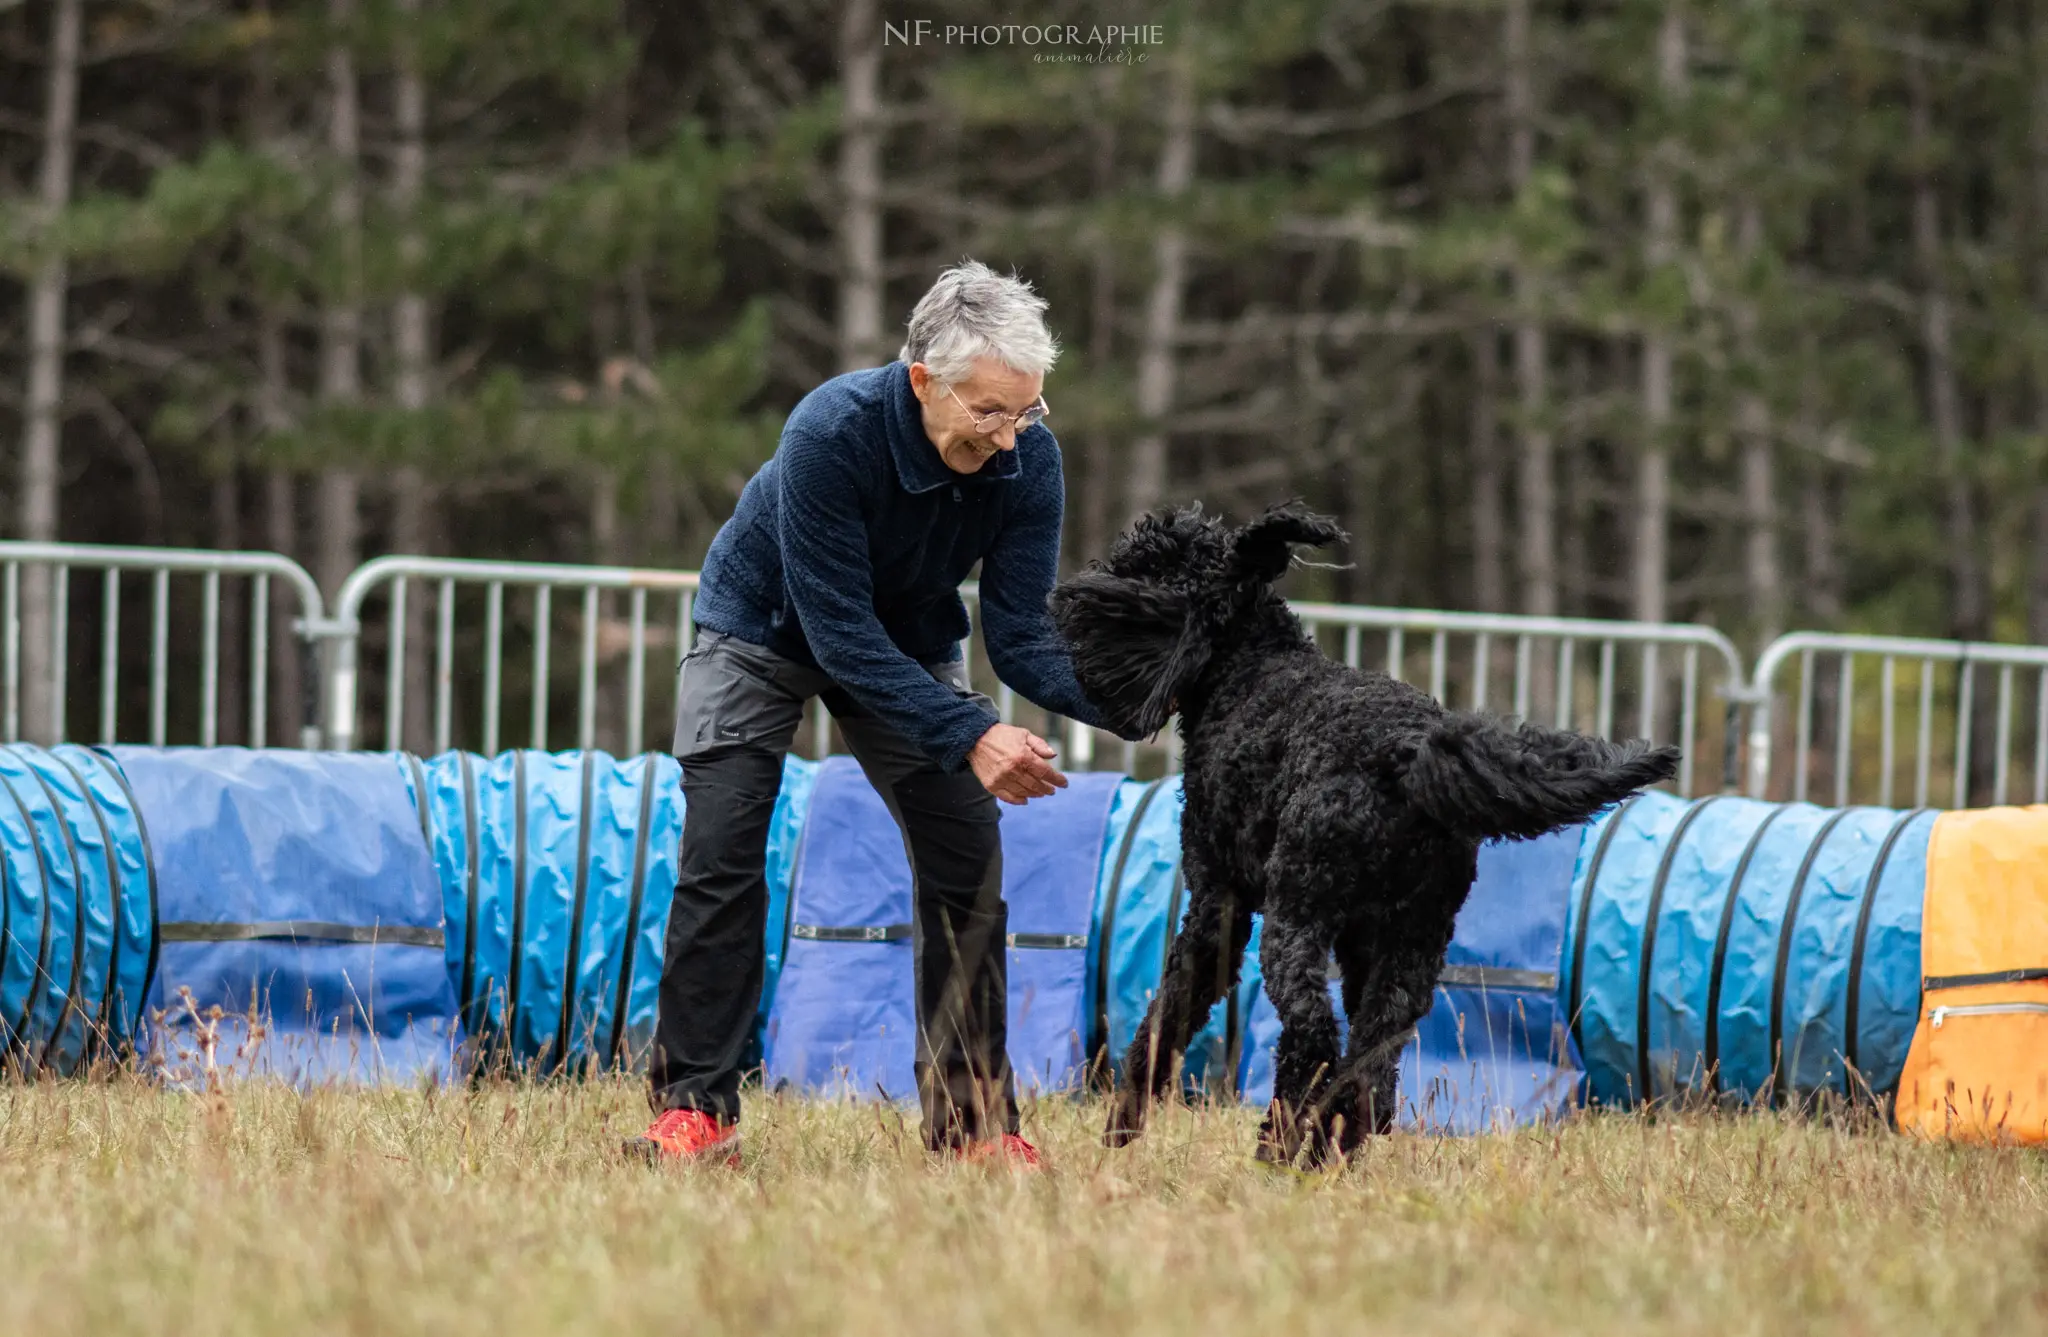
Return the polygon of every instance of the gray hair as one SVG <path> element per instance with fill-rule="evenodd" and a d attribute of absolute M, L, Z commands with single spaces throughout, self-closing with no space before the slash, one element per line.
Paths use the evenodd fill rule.
<path fill-rule="evenodd" d="M 912 311 L 900 359 L 906 363 L 923 361 L 941 385 L 954 385 L 970 377 L 977 358 L 988 356 L 1023 374 L 1044 375 L 1054 364 L 1061 350 L 1042 319 L 1048 303 L 1021 278 L 999 275 L 982 263 L 969 260 L 944 271 Z"/>

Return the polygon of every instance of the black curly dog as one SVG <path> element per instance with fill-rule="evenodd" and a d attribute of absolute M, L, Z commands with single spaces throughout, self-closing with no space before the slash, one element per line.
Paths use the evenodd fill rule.
<path fill-rule="evenodd" d="M 1264 915 L 1261 960 L 1266 988 L 1281 1020 L 1273 1102 L 1260 1135 L 1260 1159 L 1322 1163 L 1393 1127 L 1398 1053 L 1433 997 L 1458 913 L 1475 877 L 1478 845 L 1489 838 L 1532 838 L 1586 818 L 1676 771 L 1678 749 L 1607 741 L 1446 710 L 1424 692 L 1376 671 L 1347 668 L 1323 656 L 1273 585 L 1291 566 L 1294 544 L 1327 545 L 1346 537 L 1331 519 L 1289 502 L 1234 530 L 1196 507 L 1151 512 L 1115 542 L 1109 557 L 1056 587 L 1049 603 L 1085 691 L 1124 736 L 1153 735 L 1177 712 L 1185 743 L 1183 866 L 1191 901 L 1160 986 L 1127 1056 L 1104 1138 L 1113 1147 L 1134 1140 L 1197 1027 L 1235 980 L 1257 911 Z M 1349 1023 L 1349 1051 L 1342 1055 L 1326 982 L 1333 953 Z"/>

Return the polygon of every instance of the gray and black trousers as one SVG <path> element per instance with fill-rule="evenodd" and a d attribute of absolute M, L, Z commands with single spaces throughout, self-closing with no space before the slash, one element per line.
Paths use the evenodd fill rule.
<path fill-rule="evenodd" d="M 682 662 L 674 751 L 681 765 L 686 806 L 678 875 L 667 931 L 650 1079 L 656 1109 L 695 1108 L 727 1121 L 738 1120 L 740 1076 L 763 986 L 768 895 L 765 877 L 766 842 L 784 765 L 810 698 L 821 697 L 851 750 L 898 824 L 914 878 L 913 945 L 918 1035 L 915 1064 L 927 1143 L 936 1149 L 1017 1131 L 1017 1112 L 1006 1047 L 1006 909 L 1002 896 L 998 803 L 969 771 L 946 772 L 906 738 L 864 709 L 820 671 L 744 641 L 707 630 Z M 967 684 L 964 663 L 926 665 L 926 669 L 958 694 L 989 704 Z"/>

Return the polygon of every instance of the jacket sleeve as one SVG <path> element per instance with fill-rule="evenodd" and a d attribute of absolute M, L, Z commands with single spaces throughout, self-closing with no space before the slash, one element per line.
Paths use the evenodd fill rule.
<path fill-rule="evenodd" d="M 862 480 L 856 455 L 836 443 L 807 434 L 792 434 L 783 441 L 778 482 L 778 535 L 788 593 L 818 666 L 857 701 L 922 749 L 948 771 L 959 771 L 976 742 L 998 720 L 981 705 L 960 696 L 893 644 L 874 611 L 874 583 L 860 498 L 872 480 Z"/>
<path fill-rule="evenodd" d="M 1071 657 L 1050 616 L 1046 603 L 1057 578 L 1063 510 L 1063 483 L 1057 445 L 1049 442 L 1049 467 L 1036 468 L 982 559 L 980 594 L 984 638 L 997 676 L 1038 706 L 1096 728 L 1105 728 L 1100 713 L 1084 694 L 1074 674 Z"/>

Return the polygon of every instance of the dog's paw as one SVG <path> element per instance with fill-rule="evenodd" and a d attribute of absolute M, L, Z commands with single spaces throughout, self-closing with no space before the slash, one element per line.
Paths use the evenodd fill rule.
<path fill-rule="evenodd" d="M 1114 1101 L 1102 1137 L 1103 1145 L 1110 1148 L 1119 1148 L 1130 1145 L 1142 1135 L 1145 1122 L 1145 1111 L 1142 1101 L 1125 1096 Z"/>

